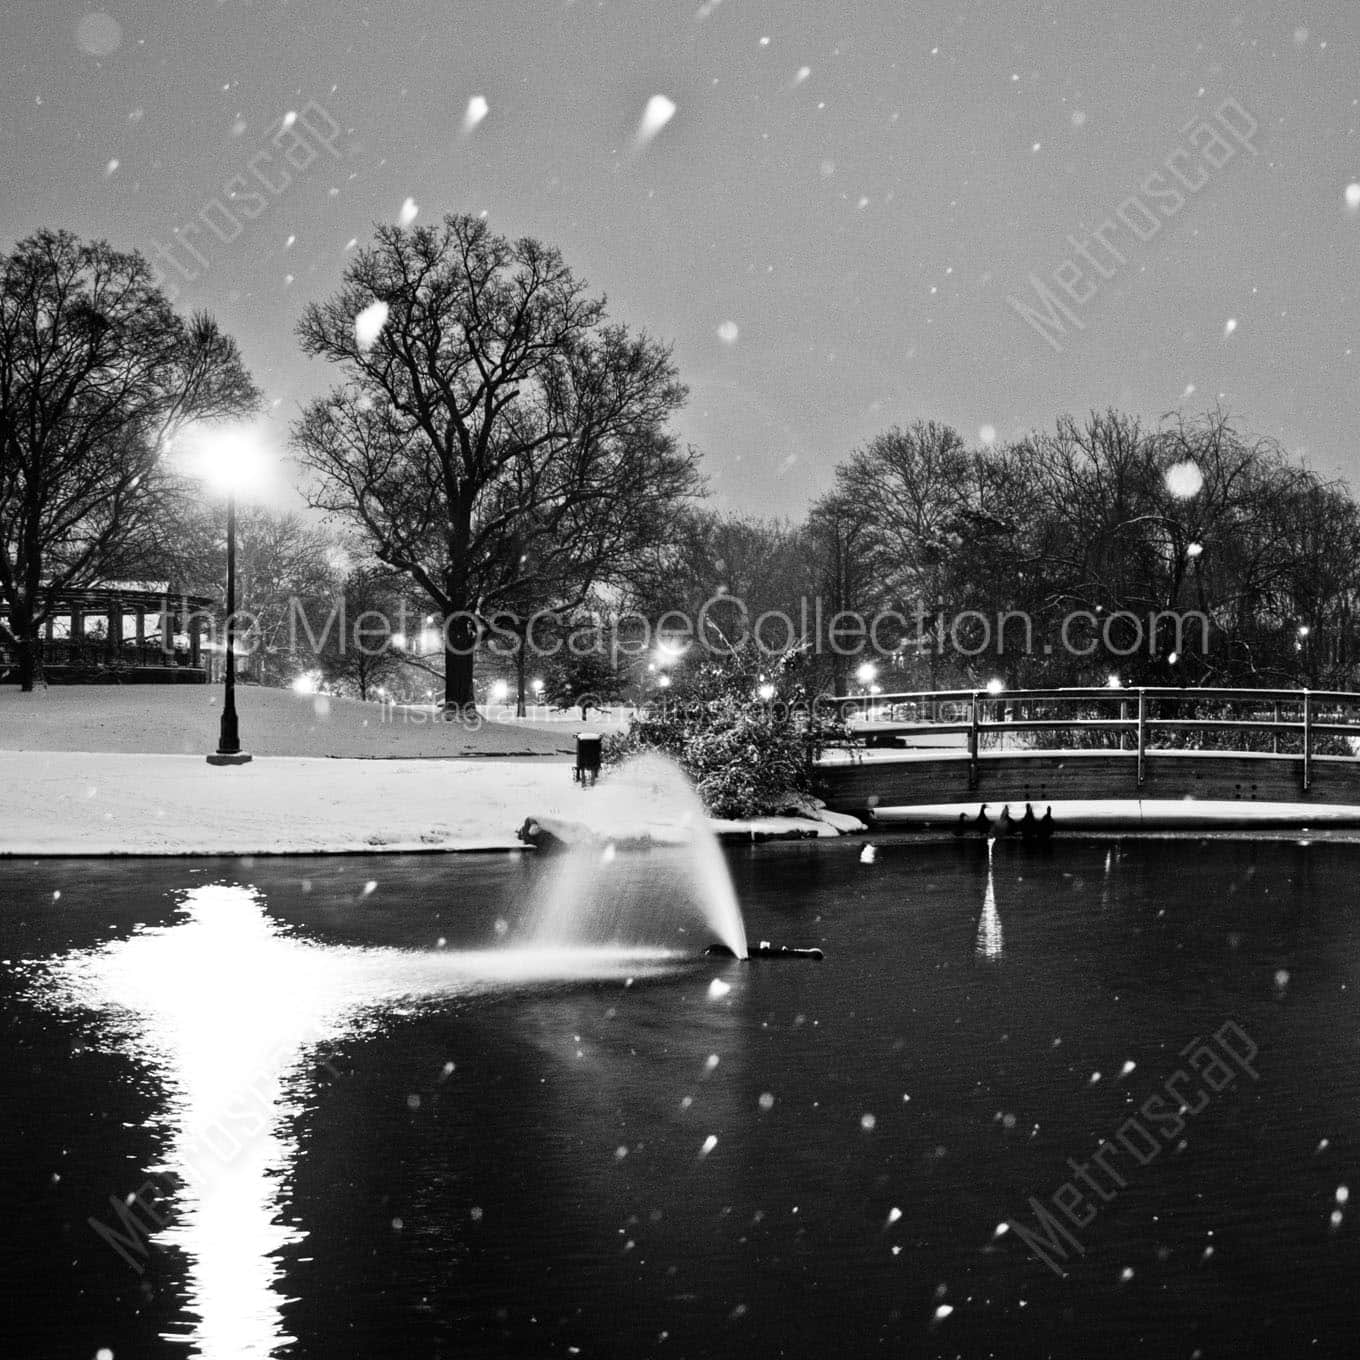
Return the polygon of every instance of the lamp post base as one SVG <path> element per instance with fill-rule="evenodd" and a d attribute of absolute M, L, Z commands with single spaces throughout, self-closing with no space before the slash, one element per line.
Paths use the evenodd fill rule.
<path fill-rule="evenodd" d="M 217 766 L 240 765 L 251 762 L 253 758 L 252 753 L 242 752 L 229 753 L 217 752 L 208 755 L 206 759 L 208 764 Z"/>

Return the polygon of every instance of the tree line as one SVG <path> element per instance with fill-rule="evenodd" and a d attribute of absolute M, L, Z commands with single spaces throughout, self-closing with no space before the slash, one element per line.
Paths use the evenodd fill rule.
<path fill-rule="evenodd" d="M 681 668 L 733 651 L 757 682 L 825 690 L 973 687 L 996 675 L 1012 686 L 1104 683 L 1354 686 L 1352 615 L 1360 570 L 1360 513 L 1349 487 L 1320 478 L 1271 441 L 1242 433 L 1221 410 L 1148 424 L 1117 410 L 1095 411 L 1002 445 L 971 448 L 954 428 L 929 420 L 887 430 L 843 458 L 830 488 L 799 522 L 718 513 L 706 505 L 698 457 L 669 428 L 686 395 L 669 346 L 617 324 L 551 246 L 504 238 L 476 217 L 451 215 L 433 227 L 381 226 L 348 265 L 339 290 L 304 309 L 296 330 L 303 352 L 328 364 L 336 381 L 295 420 L 291 441 L 314 520 L 245 507 L 240 522 L 241 589 L 263 678 L 283 684 L 303 669 L 364 697 L 386 682 L 416 695 L 436 689 L 450 712 L 475 703 L 478 660 L 525 692 L 531 668 L 551 699 L 645 697 Z M 38 680 L 38 635 L 63 591 L 115 580 L 167 579 L 186 589 L 219 590 L 224 567 L 224 517 L 172 458 L 180 434 L 254 416 L 261 399 L 235 344 L 207 314 L 176 314 L 140 255 L 44 229 L 0 257 L 0 639 L 26 689 Z M 672 656 L 566 645 L 619 617 L 690 619 Z M 339 600 L 349 630 L 361 616 L 411 617 L 412 628 L 374 649 L 332 629 L 321 639 L 296 627 L 298 605 L 329 618 Z M 737 645 L 743 622 L 784 617 L 768 650 Z"/>

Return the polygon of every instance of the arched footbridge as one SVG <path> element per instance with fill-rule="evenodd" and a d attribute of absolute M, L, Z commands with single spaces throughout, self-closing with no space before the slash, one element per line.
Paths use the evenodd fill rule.
<path fill-rule="evenodd" d="M 963 690 L 835 697 L 828 710 L 843 720 L 847 735 L 819 747 L 814 756 L 814 785 L 830 807 L 885 822 L 944 824 L 987 805 L 993 817 L 1007 804 L 1017 817 L 1028 803 L 1039 813 L 1052 806 L 1055 821 L 1079 825 L 1360 825 L 1360 693 L 1253 689 L 1095 689 Z"/>

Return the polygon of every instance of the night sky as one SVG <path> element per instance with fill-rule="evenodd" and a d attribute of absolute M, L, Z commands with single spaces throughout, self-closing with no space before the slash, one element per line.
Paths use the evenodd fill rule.
<path fill-rule="evenodd" d="M 1064 412 L 1114 404 L 1149 418 L 1222 404 L 1248 429 L 1275 437 L 1323 473 L 1360 477 L 1356 286 L 1360 183 L 1360 7 L 1352 0 L 1157 5 L 1068 0 L 1044 4 L 665 0 L 109 0 L 0 0 L 0 249 L 44 224 L 178 259 L 162 266 L 182 308 L 208 308 L 236 338 L 271 403 L 279 443 L 299 404 L 334 376 L 299 353 L 292 329 L 303 306 L 337 287 L 350 244 L 380 220 L 436 221 L 444 211 L 486 212 L 496 231 L 551 240 L 620 318 L 672 342 L 691 397 L 677 429 L 699 448 L 721 507 L 798 516 L 829 483 L 834 464 L 876 431 L 923 416 L 953 422 L 971 442 L 1014 438 Z M 1075 319 L 1051 344 L 1008 300 L 1037 302 L 1031 274 L 1054 296 L 1068 259 Z M 1168 159 L 1199 185 L 1176 208 Z M 1201 151 L 1203 119 L 1219 129 L 1218 151 Z M 1104 222 L 1110 255 L 1089 239 Z M 292 147 L 288 184 L 277 172 Z"/>

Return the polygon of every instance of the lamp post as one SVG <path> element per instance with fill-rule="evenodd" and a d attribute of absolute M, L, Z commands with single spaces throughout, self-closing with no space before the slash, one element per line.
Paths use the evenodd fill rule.
<path fill-rule="evenodd" d="M 227 510 L 226 629 L 224 667 L 224 703 L 220 722 L 219 741 L 217 751 L 207 757 L 208 763 L 215 765 L 237 765 L 251 762 L 251 753 L 241 751 L 238 716 L 235 704 L 235 620 L 236 498 L 234 490 L 228 493 Z"/>
<path fill-rule="evenodd" d="M 226 627 L 224 657 L 224 699 L 217 750 L 207 756 L 208 763 L 219 766 L 248 764 L 253 757 L 241 749 L 235 694 L 236 556 L 237 495 L 258 486 L 264 479 L 260 433 L 248 426 L 197 428 L 189 434 L 189 452 L 198 473 L 211 487 L 226 494 L 227 508 L 226 543 Z"/>

